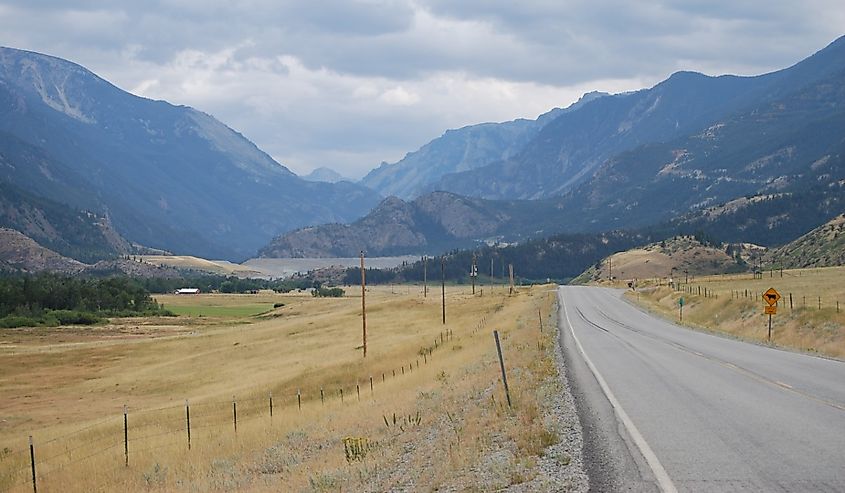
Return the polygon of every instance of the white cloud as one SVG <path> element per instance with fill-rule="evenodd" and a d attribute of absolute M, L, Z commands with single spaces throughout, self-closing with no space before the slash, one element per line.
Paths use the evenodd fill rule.
<path fill-rule="evenodd" d="M 420 102 L 420 96 L 413 92 L 408 91 L 401 86 L 397 86 L 386 91 L 380 95 L 379 99 L 384 102 L 390 105 L 403 106 L 410 106 Z"/>

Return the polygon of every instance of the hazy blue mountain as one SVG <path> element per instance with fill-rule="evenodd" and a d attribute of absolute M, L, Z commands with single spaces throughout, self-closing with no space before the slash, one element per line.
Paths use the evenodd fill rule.
<path fill-rule="evenodd" d="M 443 175 L 476 169 L 494 162 L 512 157 L 534 138 L 543 127 L 561 115 L 579 108 L 590 101 L 603 97 L 605 93 L 593 92 L 584 95 L 579 101 L 565 109 L 556 108 L 542 115 L 535 120 L 520 119 L 501 123 L 485 123 L 447 130 L 444 134 L 428 143 L 416 151 L 409 153 L 397 163 L 383 163 L 364 177 L 360 182 L 386 196 L 392 195 L 407 199 L 414 198 L 426 190 Z"/>
<path fill-rule="evenodd" d="M 352 181 L 332 169 L 327 167 L 318 167 L 308 174 L 300 177 L 305 180 L 315 182 L 319 182 L 336 183 L 342 181 Z"/>
<path fill-rule="evenodd" d="M 667 142 L 700 132 L 731 116 L 782 98 L 810 84 L 836 76 L 845 64 L 845 39 L 840 38 L 825 49 L 793 67 L 757 77 L 722 76 L 711 77 L 691 72 L 680 72 L 651 88 L 625 95 L 600 98 L 574 111 L 563 114 L 547 125 L 519 152 L 507 159 L 469 171 L 446 175 L 428 186 L 428 190 L 445 190 L 460 194 L 495 199 L 528 199 L 560 196 L 591 179 L 599 167 L 619 154 L 645 145 Z"/>
<path fill-rule="evenodd" d="M 276 234 L 311 223 L 355 220 L 379 201 L 370 190 L 350 183 L 329 184 L 303 181 L 239 134 L 211 116 L 191 108 L 137 97 L 125 92 L 78 65 L 54 57 L 8 48 L 0 48 L 0 152 L 14 157 L 6 162 L 5 179 L 23 190 L 48 196 L 51 200 L 109 215 L 116 229 L 131 241 L 172 251 L 212 257 L 247 258 Z"/>
<path fill-rule="evenodd" d="M 596 171 L 591 178 L 561 199 L 560 206 L 572 217 L 569 228 L 599 230 L 647 225 L 743 196 L 804 193 L 814 189 L 837 191 L 845 180 L 845 66 L 839 72 L 720 120 L 697 133 L 668 142 L 645 145 L 611 158 Z M 767 211 L 769 223 L 776 224 L 793 212 L 788 208 L 774 206 Z M 840 64 L 845 64 L 845 53 L 841 53 Z"/>

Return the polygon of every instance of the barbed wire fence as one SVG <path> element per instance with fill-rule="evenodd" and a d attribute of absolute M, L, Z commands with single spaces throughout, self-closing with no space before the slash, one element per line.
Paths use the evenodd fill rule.
<path fill-rule="evenodd" d="M 362 389 L 373 398 L 377 384 L 412 373 L 435 362 L 434 354 L 454 338 L 454 331 L 448 328 L 441 331 L 431 344 L 421 347 L 416 355 L 398 368 L 386 369 L 345 384 L 330 386 L 325 384 L 287 394 L 268 389 L 254 390 L 246 393 L 247 397 L 239 399 L 235 396 L 230 400 L 206 400 L 194 402 L 187 398 L 184 404 L 135 409 L 124 406 L 120 413 L 104 417 L 77 429 L 43 440 L 29 436 L 25 446 L 0 448 L 0 493 L 31 490 L 37 493 L 40 484 L 91 460 L 111 454 L 116 462 L 115 467 L 99 471 L 100 476 L 133 468 L 132 457 L 156 450 L 182 448 L 189 454 L 196 431 L 231 427 L 233 433 L 237 433 L 238 425 L 264 418 L 271 421 L 282 407 L 301 414 L 303 403 L 324 405 L 333 400 L 340 404 L 361 402 Z M 487 318 L 483 317 L 466 336 L 471 337 L 486 326 Z M 169 436 L 174 439 L 165 442 L 142 446 Z M 347 392 L 344 398 L 344 390 L 354 389 L 355 393 Z"/>

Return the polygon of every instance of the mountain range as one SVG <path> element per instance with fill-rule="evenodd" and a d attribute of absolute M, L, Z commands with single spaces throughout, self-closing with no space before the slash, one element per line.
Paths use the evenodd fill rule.
<path fill-rule="evenodd" d="M 466 127 L 443 135 L 394 165 L 383 165 L 362 180 L 380 191 L 408 196 L 430 188 L 454 192 L 418 195 L 411 203 L 389 199 L 351 227 L 337 224 L 292 231 L 276 239 L 260 253 L 267 256 L 308 256 L 354 255 L 359 249 L 394 253 L 424 253 L 444 245 L 473 246 L 492 237 L 505 242 L 560 233 L 594 232 L 645 227 L 669 235 L 702 228 L 735 241 L 760 241 L 769 246 L 788 242 L 842 211 L 845 164 L 845 36 L 809 58 L 789 68 L 757 77 L 709 76 L 688 72 L 677 73 L 650 89 L 618 95 L 595 94 L 564 110 L 557 110 L 538 119 Z M 437 225 L 470 202 L 477 217 L 463 221 L 464 229 L 445 230 Z M 433 178 L 438 172 L 490 159 L 501 153 L 513 153 L 510 158 Z M 437 200 L 440 206 L 420 215 L 418 204 Z M 715 221 L 715 211 L 725 204 L 722 215 Z M 751 197 L 741 208 L 736 200 Z"/>
<path fill-rule="evenodd" d="M 413 199 L 429 189 L 444 189 L 435 185 L 444 175 L 477 169 L 501 160 L 508 159 L 517 154 L 536 137 L 543 127 L 563 114 L 574 111 L 589 102 L 608 95 L 600 92 L 586 93 L 579 101 L 564 109 L 555 108 L 533 120 L 521 119 L 500 123 L 484 123 L 447 131 L 418 150 L 407 154 L 401 161 L 391 164 L 383 163 L 369 173 L 361 180 L 362 184 L 377 191 L 385 196 L 395 196 L 405 199 Z M 475 193 L 464 193 L 473 197 Z"/>
<path fill-rule="evenodd" d="M 468 127 L 448 132 L 393 165 L 382 164 L 361 182 L 385 195 L 413 197 L 432 190 L 448 191 L 467 196 L 504 200 L 549 198 L 561 196 L 593 180 L 595 174 L 610 161 L 627 152 L 649 158 L 647 145 L 671 142 L 704 135 L 743 115 L 750 115 L 788 103 L 790 98 L 813 97 L 808 94 L 828 84 L 841 85 L 842 71 L 845 66 L 845 38 L 839 38 L 824 49 L 789 68 L 754 77 L 725 75 L 713 77 L 693 72 L 678 72 L 651 88 L 615 95 L 591 93 L 566 110 L 554 110 L 533 122 L 524 120 Z M 828 104 L 839 95 L 818 93 Z M 815 115 L 816 107 L 807 111 L 823 120 L 824 114 Z M 791 124 L 781 118 L 780 124 L 788 129 Z M 745 132 L 747 127 L 722 131 Z M 395 179 L 385 181 L 382 176 L 397 175 Z M 481 139 L 485 145 L 472 145 Z"/>
<path fill-rule="evenodd" d="M 207 114 L 188 107 L 137 97 L 116 87 L 82 67 L 62 59 L 10 48 L 0 49 L 0 181 L 32 195 L 108 218 L 114 229 L 130 242 L 179 253 L 191 253 L 214 258 L 242 259 L 251 256 L 275 235 L 303 225 L 325 222 L 354 220 L 378 203 L 380 198 L 364 187 L 347 182 L 336 183 L 310 182 L 299 178 L 241 135 Z"/>
<path fill-rule="evenodd" d="M 787 243 L 842 212 L 845 202 L 845 36 L 809 58 L 786 69 L 754 77 L 718 76 L 679 72 L 651 88 L 625 94 L 588 93 L 572 106 L 554 109 L 535 119 L 480 124 L 449 131 L 396 163 L 378 166 L 356 185 L 324 167 L 301 179 L 238 133 L 198 109 L 132 96 L 72 62 L 30 52 L 0 47 L 0 226 L 17 230 L 59 254 L 87 263 L 137 252 L 169 252 L 235 260 L 250 257 L 353 256 L 363 249 L 368 255 L 437 254 L 449 249 L 520 242 L 561 234 L 591 234 L 626 229 L 625 242 L 638 237 L 658 238 L 702 232 L 728 242 L 750 241 L 771 246 Z"/>

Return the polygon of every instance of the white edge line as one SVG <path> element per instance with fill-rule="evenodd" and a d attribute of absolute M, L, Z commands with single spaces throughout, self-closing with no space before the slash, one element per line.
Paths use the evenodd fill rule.
<path fill-rule="evenodd" d="M 597 380 L 601 388 L 614 410 L 617 416 L 624 426 L 651 469 L 661 490 L 666 493 L 677 493 L 677 489 L 663 466 L 655 454 L 616 398 L 598 370 L 587 355 L 576 334 L 569 318 L 565 300 L 562 292 L 558 293 L 563 304 L 564 314 L 572 336 L 578 349 L 587 365 Z"/>

